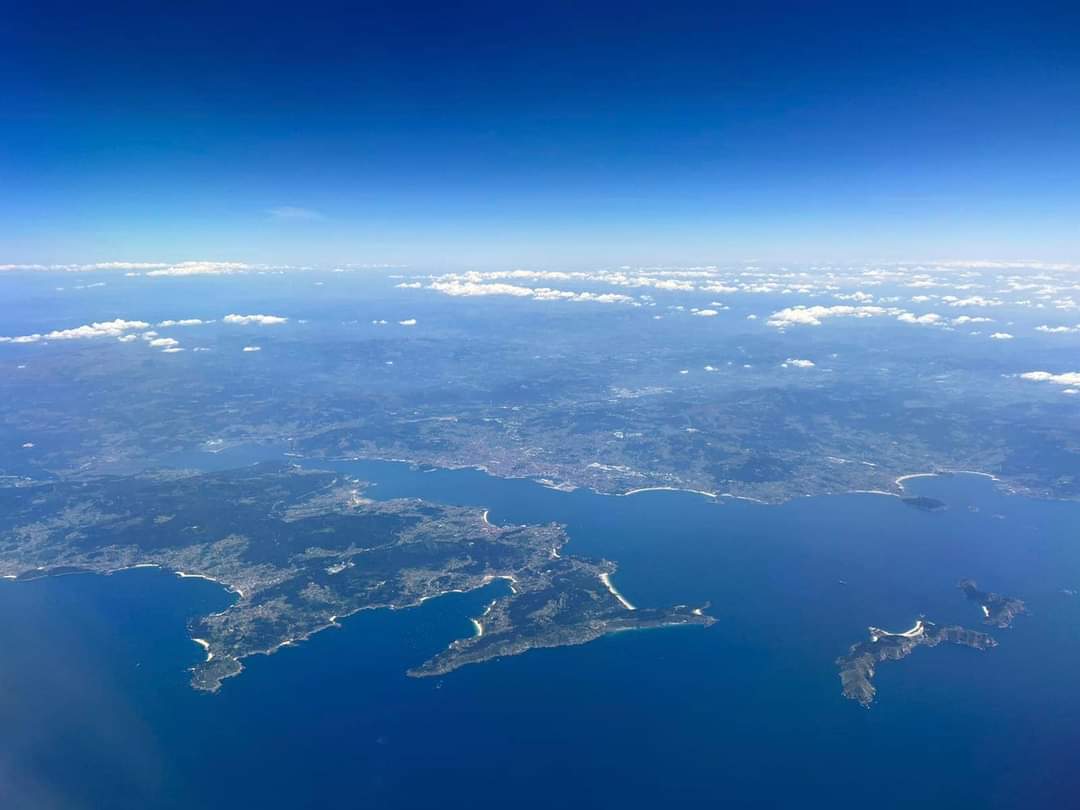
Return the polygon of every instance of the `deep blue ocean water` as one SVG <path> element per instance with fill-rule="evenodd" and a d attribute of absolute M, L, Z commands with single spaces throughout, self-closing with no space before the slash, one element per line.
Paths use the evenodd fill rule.
<path fill-rule="evenodd" d="M 584 646 L 540 651 L 467 668 L 438 679 L 407 679 L 405 670 L 471 630 L 468 617 L 480 613 L 491 593 L 452 595 L 412 610 L 363 612 L 295 647 L 245 661 L 246 671 L 213 696 L 191 691 L 186 670 L 203 656 L 184 630 L 189 616 L 226 607 L 231 597 L 212 583 L 145 569 L 107 576 L 79 575 L 0 585 L 0 790 L 10 797 L 2 806 L 75 808 L 416 807 L 834 807 L 839 804 L 1003 808 L 1080 806 L 1080 600 L 1062 589 L 1080 589 L 1080 504 L 1038 501 L 1004 494 L 983 477 L 912 479 L 911 491 L 943 499 L 949 509 L 926 514 L 888 496 L 852 495 L 798 500 L 779 507 L 662 491 L 621 497 L 557 492 L 526 481 L 504 481 L 473 471 L 425 471 L 385 462 L 338 462 L 335 466 L 373 482 L 372 497 L 419 496 L 443 502 L 489 506 L 494 523 L 561 521 L 571 532 L 570 552 L 618 560 L 617 586 L 636 605 L 711 602 L 716 626 L 621 633 Z M 873 625 L 906 630 L 922 612 L 935 621 L 980 626 L 980 611 L 955 588 L 968 575 L 985 587 L 1025 598 L 1033 614 L 994 634 L 1002 644 L 986 653 L 944 645 L 878 669 L 878 702 L 868 711 L 842 698 L 834 660 Z"/>

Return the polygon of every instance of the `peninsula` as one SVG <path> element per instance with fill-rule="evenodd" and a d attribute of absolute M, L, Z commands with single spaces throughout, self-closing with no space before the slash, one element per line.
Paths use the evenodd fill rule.
<path fill-rule="evenodd" d="M 147 565 L 216 581 L 237 595 L 225 611 L 192 619 L 188 632 L 203 650 L 205 658 L 192 668 L 194 688 L 215 692 L 225 679 L 241 672 L 244 657 L 270 653 L 320 631 L 363 609 L 408 608 L 448 593 L 473 591 L 500 581 L 510 584 L 473 623 L 473 637 L 458 640 L 409 672 L 417 676 L 443 674 L 464 665 L 538 648 L 580 644 L 620 630 L 714 623 L 702 610 L 684 606 L 638 610 L 611 584 L 614 562 L 580 558 L 563 552 L 569 538 L 559 524 L 493 526 L 482 509 L 441 505 L 417 499 L 373 500 L 364 496 L 366 483 L 336 474 L 274 463 L 206 475 L 174 472 L 0 488 L 0 576 L 14 580 L 81 571 L 104 573 Z"/>

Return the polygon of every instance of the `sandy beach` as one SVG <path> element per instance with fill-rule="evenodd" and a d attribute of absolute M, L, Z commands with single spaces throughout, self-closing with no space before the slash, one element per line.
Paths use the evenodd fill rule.
<path fill-rule="evenodd" d="M 714 498 L 719 496 L 715 493 L 699 490 L 667 486 L 654 486 L 633 489 L 626 492 L 617 494 L 620 498 L 646 492 L 660 491 L 683 492 L 701 495 L 707 497 Z"/>
<path fill-rule="evenodd" d="M 937 477 L 943 475 L 974 475 L 988 478 L 995 482 L 1001 480 L 996 476 L 986 472 L 971 470 L 950 470 L 952 469 L 933 472 L 928 472 L 909 474 L 901 476 L 895 479 L 895 484 L 902 489 L 904 488 L 904 482 L 908 480 L 927 477 Z"/>
<path fill-rule="evenodd" d="M 894 633 L 873 627 L 869 628 L 871 640 L 875 642 L 884 637 L 897 637 L 916 638 L 923 635 L 925 628 L 924 620 L 919 619 L 911 629 L 898 633 Z"/>
<path fill-rule="evenodd" d="M 179 571 L 174 571 L 175 575 L 181 578 L 198 578 L 213 582 L 237 594 L 240 598 L 244 598 L 245 594 L 239 587 L 227 584 L 207 575 L 194 573 L 190 573 Z"/>
<path fill-rule="evenodd" d="M 636 610 L 636 607 L 625 598 L 614 586 L 608 573 L 602 573 L 599 578 L 611 594 L 628 610 Z"/>
<path fill-rule="evenodd" d="M 207 654 L 206 661 L 212 660 L 213 654 L 210 650 L 210 646 L 209 642 L 203 639 L 199 638 L 192 638 L 192 641 L 201 646 L 205 650 Z"/>

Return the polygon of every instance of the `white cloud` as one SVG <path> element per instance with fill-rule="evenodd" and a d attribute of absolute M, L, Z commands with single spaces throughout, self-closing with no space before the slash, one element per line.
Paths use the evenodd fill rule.
<path fill-rule="evenodd" d="M 22 344 L 44 341 L 76 340 L 103 337 L 119 337 L 128 331 L 148 328 L 149 324 L 142 321 L 117 319 L 109 322 L 97 322 L 65 330 L 55 330 L 45 334 L 35 334 L 12 337 L 0 337 L 0 342 L 6 342 Z"/>
<path fill-rule="evenodd" d="M 450 281 L 435 281 L 429 286 L 433 289 L 446 295 L 457 297 L 486 296 L 500 296 L 531 297 L 536 293 L 533 288 L 517 285 L 498 283 L 483 284 L 479 283 L 452 280 Z"/>
<path fill-rule="evenodd" d="M 700 309 L 692 312 L 693 315 L 700 317 L 713 317 L 718 315 L 718 311 L 714 309 Z"/>
<path fill-rule="evenodd" d="M 97 322 L 72 329 L 54 331 L 46 334 L 43 339 L 52 340 L 86 339 L 107 336 L 117 336 L 127 331 L 146 328 L 149 324 L 142 321 L 117 319 L 109 322 Z"/>
<path fill-rule="evenodd" d="M 287 323 L 288 318 L 279 316 L 259 314 L 249 315 L 230 314 L 225 316 L 223 320 L 227 323 L 238 325 L 275 325 Z"/>
<path fill-rule="evenodd" d="M 543 287 L 536 288 L 499 282 L 491 283 L 481 283 L 450 278 L 449 280 L 436 280 L 431 283 L 430 288 L 447 295 L 458 297 L 489 296 L 505 296 L 534 299 L 544 301 L 566 301 L 604 303 L 636 303 L 630 296 L 614 293 L 576 292 Z"/>
<path fill-rule="evenodd" d="M 987 317 L 962 315 L 952 319 L 951 323 L 956 326 L 978 323 L 988 323 L 993 322 L 993 319 Z"/>
<path fill-rule="evenodd" d="M 246 346 L 241 350 L 245 353 L 257 352 L 261 351 L 261 346 Z"/>
<path fill-rule="evenodd" d="M 79 269 L 86 270 L 148 270 L 166 266 L 165 263 L 157 262 L 135 262 L 114 261 L 110 262 L 100 262 L 81 265 Z"/>
<path fill-rule="evenodd" d="M 124 343 L 128 343 L 136 341 L 138 338 L 138 336 L 134 334 L 128 334 L 117 337 L 118 341 Z"/>
<path fill-rule="evenodd" d="M 1010 340 L 1014 339 L 1014 335 L 1004 332 L 995 332 L 990 335 L 990 339 L 999 340 Z"/>
<path fill-rule="evenodd" d="M 1076 269 L 1077 265 L 1061 263 L 1049 263 L 1037 261 L 1001 261 L 979 260 L 965 260 L 963 261 L 946 261 L 934 263 L 944 267 L 966 269 L 1028 269 L 1051 270 L 1067 270 Z"/>
<path fill-rule="evenodd" d="M 32 264 L 0 264 L 0 271 L 46 271 L 85 272 L 97 270 L 144 270 L 167 267 L 167 263 L 157 262 L 130 262 L 117 261 L 76 264 L 56 264 L 52 265 Z"/>
<path fill-rule="evenodd" d="M 174 353 L 185 352 L 184 348 L 180 347 L 169 347 L 164 349 L 163 348 L 163 353 Z"/>
<path fill-rule="evenodd" d="M 661 279 L 643 276 L 639 276 L 620 284 L 620 286 L 640 287 L 646 286 L 665 291 L 670 291 L 689 292 L 695 289 L 693 283 L 688 281 L 672 279 Z M 708 292 L 724 292 L 720 289 L 713 289 Z M 620 283 L 611 279 L 609 283 L 618 284 Z"/>
<path fill-rule="evenodd" d="M 203 320 L 195 318 L 188 318 L 190 319 L 170 320 L 166 320 L 162 321 L 157 324 L 158 327 L 182 327 L 203 325 L 205 323 Z"/>
<path fill-rule="evenodd" d="M 721 294 L 728 294 L 738 292 L 739 288 L 719 283 L 703 285 L 699 288 L 706 292 Z"/>
<path fill-rule="evenodd" d="M 828 307 L 819 305 L 811 306 L 800 305 L 783 309 L 771 314 L 767 321 L 768 325 L 778 328 L 801 325 L 812 326 L 820 326 L 824 319 L 835 317 L 846 317 L 865 318 L 888 314 L 891 310 L 878 306 L 863 305 L 859 306 L 847 305 L 836 305 Z"/>
<path fill-rule="evenodd" d="M 789 358 L 780 366 L 785 367 L 810 368 L 816 365 L 813 361 L 807 359 Z"/>
<path fill-rule="evenodd" d="M 637 305 L 630 296 L 614 293 L 601 293 L 583 292 L 566 294 L 564 291 L 549 291 L 558 293 L 566 300 L 578 302 L 609 303 L 633 303 L 636 307 Z M 538 300 L 545 300 L 542 296 L 538 295 Z"/>
<path fill-rule="evenodd" d="M 243 262 L 195 261 L 187 261 L 161 267 L 150 271 L 145 274 L 151 277 L 174 276 L 223 275 L 248 272 L 259 268 Z"/>
<path fill-rule="evenodd" d="M 981 296 L 977 296 L 961 299 L 956 298 L 953 296 L 944 296 L 942 300 L 948 302 L 949 307 L 992 307 L 1001 306 L 1004 302 L 999 299 L 988 299 Z"/>
<path fill-rule="evenodd" d="M 417 324 L 417 320 L 414 317 L 409 319 L 405 319 L 398 322 L 400 326 L 414 326 Z"/>
<path fill-rule="evenodd" d="M 1068 386 L 1080 386 L 1080 372 L 1066 372 L 1057 374 L 1045 371 L 1033 371 L 1020 374 L 1020 377 L 1026 380 L 1040 382 L 1047 382 L 1059 385 Z"/>
<path fill-rule="evenodd" d="M 1080 332 L 1080 324 L 1073 326 L 1055 326 L 1041 325 L 1035 328 L 1037 331 L 1050 334 L 1060 334 Z"/>
<path fill-rule="evenodd" d="M 403 282 L 396 285 L 395 284 L 396 288 L 409 289 L 418 289 L 423 287 L 422 282 Z"/>
<path fill-rule="evenodd" d="M 897 316 L 897 320 L 906 323 L 924 325 L 932 325 L 938 323 L 942 320 L 942 316 L 936 313 L 927 313 L 920 316 L 916 316 L 912 313 L 908 312 L 903 312 Z"/>
<path fill-rule="evenodd" d="M 156 338 L 149 341 L 149 346 L 157 348 L 171 348 L 179 345 L 179 341 L 172 338 L 164 337 Z"/>

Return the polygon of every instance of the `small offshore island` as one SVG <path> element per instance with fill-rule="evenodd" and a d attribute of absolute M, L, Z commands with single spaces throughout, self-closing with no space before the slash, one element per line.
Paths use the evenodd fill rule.
<path fill-rule="evenodd" d="M 869 708 L 877 692 L 872 683 L 876 663 L 905 658 L 918 646 L 934 647 L 944 642 L 984 650 L 996 647 L 998 642 L 989 635 L 957 625 L 939 627 L 920 617 L 912 628 L 900 633 L 893 633 L 874 627 L 868 628 L 869 639 L 851 646 L 848 654 L 837 659 L 844 696 Z M 1006 629 L 1010 627 L 1015 616 L 1027 613 L 1025 603 L 1019 599 L 992 592 L 980 591 L 975 580 L 963 579 L 957 584 L 968 600 L 979 604 L 984 616 L 984 624 Z"/>
<path fill-rule="evenodd" d="M 947 506 L 944 502 L 938 499 L 924 496 L 905 496 L 900 499 L 906 505 L 919 510 L 929 512 L 936 512 L 944 510 Z"/>
<path fill-rule="evenodd" d="M 979 590 L 976 581 L 969 579 L 959 581 L 958 586 L 964 593 L 968 600 L 979 604 L 984 614 L 984 624 L 995 626 L 1001 629 L 1010 628 L 1015 617 L 1027 613 L 1026 605 L 1023 600 L 1003 595 L 998 593 Z"/>
<path fill-rule="evenodd" d="M 869 639 L 851 646 L 848 654 L 837 659 L 844 696 L 868 708 L 874 701 L 876 690 L 872 682 L 877 664 L 886 661 L 904 659 L 920 646 L 934 647 L 945 642 L 984 651 L 998 645 L 990 635 L 955 625 L 937 626 L 921 617 L 910 630 L 899 633 L 891 633 L 875 627 L 868 628 Z"/>
<path fill-rule="evenodd" d="M 615 563 L 579 558 L 561 553 L 569 538 L 560 525 L 495 526 L 481 509 L 440 505 L 417 499 L 378 501 L 363 497 L 365 483 L 328 472 L 306 470 L 290 465 L 268 464 L 208 475 L 176 472 L 0 488 L 0 576 L 15 580 L 75 572 L 109 573 L 139 566 L 157 566 L 184 576 L 199 576 L 222 584 L 238 596 L 227 610 L 191 621 L 191 638 L 206 651 L 206 660 L 192 669 L 192 687 L 216 692 L 224 679 L 241 673 L 243 657 L 274 651 L 332 626 L 344 617 L 364 609 L 407 608 L 448 593 L 473 591 L 500 579 L 509 585 L 507 594 L 496 597 L 483 615 L 474 619 L 475 636 L 459 640 L 407 674 L 415 676 L 440 675 L 463 666 L 540 648 L 581 644 L 620 630 L 715 623 L 701 608 L 636 609 L 611 584 Z"/>

